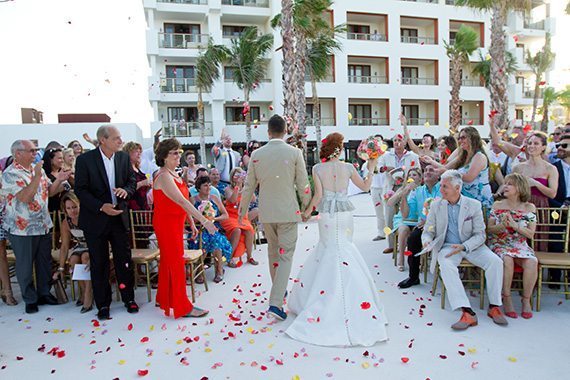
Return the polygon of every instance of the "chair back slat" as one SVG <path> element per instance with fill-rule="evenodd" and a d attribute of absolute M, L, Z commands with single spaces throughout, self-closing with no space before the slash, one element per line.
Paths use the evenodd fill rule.
<path fill-rule="evenodd" d="M 155 239 L 149 238 L 154 232 L 153 227 L 153 211 L 149 210 L 130 210 L 131 237 L 132 243 L 132 247 L 135 248 L 148 247 L 150 240 L 156 241 L 156 237 Z"/>
<path fill-rule="evenodd" d="M 568 218 L 569 214 L 569 210 L 565 208 L 536 208 L 537 223 L 536 224 L 537 228 L 532 241 L 532 246 L 536 251 L 540 242 L 549 242 L 549 251 L 553 250 L 559 253 L 568 253 L 568 245 L 570 234 L 570 224 Z"/>

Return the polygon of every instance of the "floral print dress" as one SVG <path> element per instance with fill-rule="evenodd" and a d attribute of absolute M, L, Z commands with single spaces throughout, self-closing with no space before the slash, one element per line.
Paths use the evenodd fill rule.
<path fill-rule="evenodd" d="M 489 166 L 482 170 L 472 182 L 464 182 L 463 185 L 461 194 L 470 198 L 475 199 L 481 202 L 482 206 L 490 210 L 493 204 L 494 200 L 489 180 Z M 471 164 L 471 162 L 463 167 L 457 170 L 463 175 L 468 172 Z"/>
<path fill-rule="evenodd" d="M 527 238 L 515 231 L 508 226 L 504 232 L 497 234 L 489 234 L 489 246 L 491 250 L 501 258 L 506 255 L 515 258 L 531 258 L 535 259 L 535 255 L 533 249 L 528 245 Z M 499 222 L 504 215 L 510 214 L 515 222 L 522 227 L 527 227 L 531 223 L 536 223 L 537 219 L 535 214 L 531 212 L 526 212 L 518 210 L 500 210 L 492 209 L 489 217 Z"/>
<path fill-rule="evenodd" d="M 231 244 L 226 237 L 219 222 L 215 222 L 215 226 L 219 229 L 216 233 L 210 234 L 205 228 L 202 233 L 202 247 L 207 254 L 209 254 L 219 249 L 228 263 L 231 259 L 232 255 L 232 248 Z M 208 202 L 210 207 L 215 213 L 215 217 L 219 216 L 220 214 L 218 207 L 215 202 L 210 199 Z M 197 241 L 190 241 L 190 249 L 199 249 L 199 245 Z M 194 205 L 198 210 L 204 207 L 203 202 L 199 200 L 197 200 Z"/>

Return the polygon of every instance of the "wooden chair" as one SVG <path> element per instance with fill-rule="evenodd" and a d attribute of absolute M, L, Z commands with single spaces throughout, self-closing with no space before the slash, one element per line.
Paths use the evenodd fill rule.
<path fill-rule="evenodd" d="M 153 230 L 152 219 L 153 221 L 153 211 L 149 210 L 131 210 L 130 215 L 132 254 L 132 260 L 135 267 L 135 287 L 138 287 L 138 283 L 139 277 L 138 268 L 144 265 L 145 271 L 148 303 L 152 298 L 151 290 L 152 288 L 151 279 L 157 276 L 155 274 L 151 276 L 152 264 L 157 265 L 160 252 L 158 248 L 137 248 L 143 246 L 148 247 L 150 242 L 149 237 Z"/>
<path fill-rule="evenodd" d="M 184 256 L 187 274 L 190 278 L 190 282 L 192 295 L 192 302 L 195 302 L 195 287 L 197 278 L 202 277 L 204 286 L 206 291 L 208 291 L 207 279 L 205 274 L 206 266 L 205 268 L 204 258 L 205 254 L 202 248 L 202 239 L 203 227 L 196 223 L 196 227 L 199 231 L 198 242 L 199 240 L 199 249 L 185 249 Z M 190 239 L 187 239 L 187 242 L 190 242 Z"/>
<path fill-rule="evenodd" d="M 541 305 L 542 289 L 543 285 L 563 285 L 563 290 L 548 292 L 565 294 L 566 299 L 570 299 L 568 272 L 570 271 L 570 255 L 568 249 L 570 230 L 569 210 L 565 208 L 537 208 L 537 227 L 542 226 L 547 227 L 535 234 L 532 243 L 534 248 L 538 242 L 549 241 L 549 251 L 558 245 L 558 249 L 554 252 L 542 252 L 534 250 L 538 260 L 538 273 L 536 305 L 536 311 L 540 311 Z M 543 270 L 558 269 L 564 272 L 564 276 L 562 281 L 544 281 L 543 276 Z"/>

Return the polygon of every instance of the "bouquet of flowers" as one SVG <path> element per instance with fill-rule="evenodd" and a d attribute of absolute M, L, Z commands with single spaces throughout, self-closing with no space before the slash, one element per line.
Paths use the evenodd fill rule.
<path fill-rule="evenodd" d="M 372 136 L 362 140 L 357 150 L 358 157 L 365 161 L 367 161 L 371 159 L 375 159 L 384 154 L 387 149 L 387 147 L 384 143 L 381 138 Z"/>
<path fill-rule="evenodd" d="M 207 201 L 202 201 L 200 205 L 199 204 L 198 209 L 202 214 L 205 217 L 209 220 L 214 220 L 214 219 L 216 215 L 216 211 L 212 205 L 210 201 L 206 200 Z"/>
<path fill-rule="evenodd" d="M 436 198 L 427 198 L 424 203 L 423 205 L 422 214 L 426 217 L 427 217 L 431 204 L 435 199 Z"/>

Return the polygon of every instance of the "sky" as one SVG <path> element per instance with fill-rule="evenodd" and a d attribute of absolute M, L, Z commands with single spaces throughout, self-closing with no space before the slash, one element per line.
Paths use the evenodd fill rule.
<path fill-rule="evenodd" d="M 57 113 L 107 113 L 113 122 L 137 123 L 147 138 L 149 136 L 152 111 L 148 101 L 148 76 L 150 72 L 146 55 L 146 24 L 142 0 L 0 0 L 0 124 L 21 124 L 20 107 L 34 108 L 44 112 L 44 123 L 57 123 Z M 570 84 L 570 51 L 567 39 L 570 34 L 570 16 L 562 16 L 566 0 L 551 0 L 551 14 L 557 16 L 553 48 L 557 55 L 556 70 L 551 76 L 551 85 L 558 87 Z"/>

